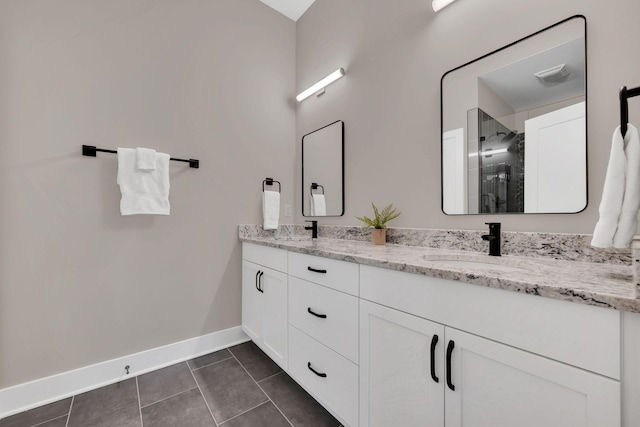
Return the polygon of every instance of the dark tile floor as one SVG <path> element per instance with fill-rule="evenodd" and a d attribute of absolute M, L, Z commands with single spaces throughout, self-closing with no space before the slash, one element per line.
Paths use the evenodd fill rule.
<path fill-rule="evenodd" d="M 242 344 L 136 377 L 0 420 L 0 427 L 190 427 L 291 427 L 337 427 L 341 424 L 285 373 L 252 342 Z"/>

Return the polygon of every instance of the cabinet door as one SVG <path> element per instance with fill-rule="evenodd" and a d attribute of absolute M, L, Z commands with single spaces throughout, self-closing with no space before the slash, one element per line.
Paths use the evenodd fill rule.
<path fill-rule="evenodd" d="M 611 427 L 620 425 L 620 382 L 520 350 L 446 327 L 444 347 L 452 346 L 451 357 L 451 381 L 454 391 L 448 385 L 445 390 L 446 427 L 505 427 L 509 426 L 528 427 Z"/>
<path fill-rule="evenodd" d="M 288 279 L 286 274 L 266 268 L 262 268 L 263 274 L 259 275 L 259 287 L 263 292 L 260 293 L 263 300 L 263 312 L 262 329 L 263 333 L 262 348 L 282 369 L 287 370 L 288 338 L 287 302 L 288 300 L 287 288 Z"/>
<path fill-rule="evenodd" d="M 360 425 L 373 427 L 382 426 L 401 426 L 406 427 L 419 426 L 440 427 L 444 426 L 444 326 L 366 301 L 360 300 Z M 436 382 L 432 377 L 431 367 L 432 355 L 432 346 L 436 335 L 438 340 L 434 347 L 434 363 Z"/>
<path fill-rule="evenodd" d="M 247 261 L 243 261 L 242 290 L 242 329 L 254 342 L 259 343 L 263 336 L 262 331 L 263 305 L 261 295 L 263 294 L 259 291 L 257 283 L 259 272 L 264 271 L 263 267 L 257 265 Z"/>

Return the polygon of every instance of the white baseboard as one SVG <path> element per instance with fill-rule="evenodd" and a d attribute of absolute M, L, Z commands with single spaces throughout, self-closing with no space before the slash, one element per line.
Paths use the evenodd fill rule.
<path fill-rule="evenodd" d="M 249 341 L 249 337 L 243 332 L 241 326 L 231 328 L 156 348 L 114 359 L 10 387 L 0 390 L 0 418 L 8 416 L 50 403 L 148 372 L 219 350 L 243 342 Z M 126 374 L 124 367 L 130 365 L 129 375 Z"/>

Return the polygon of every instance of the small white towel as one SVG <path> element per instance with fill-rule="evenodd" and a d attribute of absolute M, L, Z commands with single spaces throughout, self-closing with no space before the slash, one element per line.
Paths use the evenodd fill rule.
<path fill-rule="evenodd" d="M 280 193 L 276 191 L 265 190 L 263 193 L 263 218 L 264 222 L 263 227 L 264 230 L 273 230 L 278 229 L 278 225 L 280 213 Z"/>
<path fill-rule="evenodd" d="M 326 216 L 326 202 L 324 194 L 311 194 L 311 216 Z"/>
<path fill-rule="evenodd" d="M 616 232 L 613 241 L 613 246 L 617 248 L 629 248 L 638 228 L 638 213 L 640 209 L 640 142 L 637 129 L 631 125 L 628 125 L 628 129 L 624 139 L 625 148 L 624 149 L 626 160 L 626 180 L 623 200 Z"/>
<path fill-rule="evenodd" d="M 613 134 L 610 154 L 601 202 L 599 208 L 599 219 L 595 227 L 591 244 L 593 247 L 607 248 L 613 245 L 613 239 L 617 229 L 621 211 L 626 183 L 627 165 L 625 154 L 624 140 L 621 133 L 620 127 L 617 127 Z M 630 127 L 628 131 L 627 136 L 632 132 Z"/>
<path fill-rule="evenodd" d="M 156 150 L 152 149 L 137 147 L 136 149 L 136 153 L 137 169 L 143 171 L 154 171 L 156 168 Z"/>
<path fill-rule="evenodd" d="M 122 215 L 147 214 L 170 215 L 170 204 L 168 199 L 170 186 L 169 175 L 169 154 L 156 153 L 156 170 L 148 172 L 137 170 L 136 149 L 118 148 L 118 169 L 117 180 L 122 194 L 120 209 Z"/>

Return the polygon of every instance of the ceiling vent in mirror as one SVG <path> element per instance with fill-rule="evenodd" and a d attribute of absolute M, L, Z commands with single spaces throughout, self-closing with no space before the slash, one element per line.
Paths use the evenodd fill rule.
<path fill-rule="evenodd" d="M 561 64 L 545 70 L 543 70 L 538 72 L 534 74 L 538 79 L 545 83 L 552 83 L 559 82 L 565 79 L 570 73 L 570 71 L 566 65 L 567 64 Z"/>

